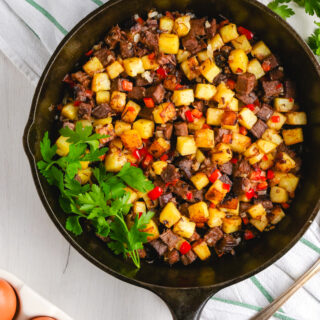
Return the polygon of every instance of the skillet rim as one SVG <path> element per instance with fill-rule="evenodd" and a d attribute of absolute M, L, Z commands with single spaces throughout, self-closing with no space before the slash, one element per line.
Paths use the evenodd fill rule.
<path fill-rule="evenodd" d="M 35 114 L 45 82 L 49 75 L 57 57 L 68 41 L 88 22 L 94 19 L 98 14 L 125 0 L 110 0 L 87 15 L 76 24 L 61 41 L 50 58 L 40 78 L 35 90 L 27 123 L 24 130 L 23 139 L 23 145 L 30 164 L 32 175 L 37 191 L 49 217 L 66 240 L 83 256 L 97 267 L 118 279 L 137 286 L 149 289 L 155 293 L 157 288 L 162 289 L 178 290 L 209 289 L 216 291 L 246 279 L 262 271 L 274 263 L 288 252 L 300 239 L 314 220 L 320 208 L 320 195 L 316 204 L 299 232 L 290 241 L 285 248 L 281 250 L 260 266 L 242 275 L 223 282 L 211 285 L 186 287 L 176 287 L 157 285 L 128 277 L 105 265 L 84 249 L 77 243 L 57 218 L 55 213 L 46 198 L 40 179 L 36 164 L 35 158 L 31 150 L 29 138 L 30 134 L 35 123 Z M 255 0 L 241 0 L 246 5 L 248 4 L 257 7 L 263 15 L 269 15 L 278 22 L 281 26 L 287 30 L 290 34 L 302 48 L 310 60 L 319 78 L 320 78 L 320 65 L 315 56 L 307 44 L 289 24 L 265 5 Z"/>

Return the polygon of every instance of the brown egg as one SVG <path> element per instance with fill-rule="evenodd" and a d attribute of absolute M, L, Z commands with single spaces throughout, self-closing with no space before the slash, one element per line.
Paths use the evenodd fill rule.
<path fill-rule="evenodd" d="M 57 320 L 55 318 L 44 316 L 40 316 L 42 317 L 37 317 L 30 319 L 33 320 Z"/>
<path fill-rule="evenodd" d="M 0 279 L 0 310 L 1 320 L 12 320 L 16 312 L 17 304 L 17 298 L 14 290 L 10 284 L 6 281 L 2 279 Z"/>

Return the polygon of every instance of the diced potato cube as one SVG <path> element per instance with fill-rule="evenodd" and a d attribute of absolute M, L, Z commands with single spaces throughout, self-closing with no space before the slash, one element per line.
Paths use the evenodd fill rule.
<path fill-rule="evenodd" d="M 217 227 L 221 226 L 223 222 L 223 220 L 221 219 L 225 218 L 226 214 L 226 213 L 216 208 L 209 208 L 209 218 L 207 222 L 207 223 L 210 228 Z"/>
<path fill-rule="evenodd" d="M 285 98 L 275 98 L 274 101 L 274 105 L 276 110 L 280 112 L 287 112 L 291 111 L 294 106 L 294 99 L 290 98 L 291 99 Z"/>
<path fill-rule="evenodd" d="M 275 130 L 280 130 L 286 121 L 286 116 L 279 112 L 275 111 L 272 116 L 267 122 L 268 127 Z M 276 121 L 274 120 L 275 118 L 276 120 Z"/>
<path fill-rule="evenodd" d="M 90 161 L 80 161 L 81 169 L 83 169 L 83 170 L 88 168 L 90 163 Z"/>
<path fill-rule="evenodd" d="M 220 34 L 217 33 L 214 37 L 209 40 L 208 41 L 208 46 L 210 45 L 213 51 L 214 51 L 218 50 L 224 46 L 224 43 L 220 35 Z"/>
<path fill-rule="evenodd" d="M 142 147 L 142 141 L 138 131 L 136 130 L 131 129 L 131 130 L 126 131 L 121 134 L 121 140 L 126 148 L 130 150 L 139 149 Z"/>
<path fill-rule="evenodd" d="M 206 158 L 204 154 L 198 149 L 197 148 L 196 154 L 196 158 L 197 162 L 202 163 Z"/>
<path fill-rule="evenodd" d="M 174 20 L 169 17 L 165 16 L 164 16 L 160 18 L 159 27 L 160 30 L 166 32 L 170 33 L 172 31 L 174 24 Z"/>
<path fill-rule="evenodd" d="M 226 109 L 237 112 L 239 108 L 238 109 L 239 103 L 238 99 L 237 99 L 233 97 L 230 102 L 226 105 Z M 220 107 L 219 105 L 218 107 Z"/>
<path fill-rule="evenodd" d="M 257 139 L 257 144 L 261 152 L 266 154 L 274 150 L 277 146 L 277 145 L 272 142 L 263 139 L 259 139 L 258 141 Z"/>
<path fill-rule="evenodd" d="M 213 148 L 214 146 L 214 131 L 210 129 L 200 129 L 195 132 L 195 142 L 197 147 L 200 148 Z"/>
<path fill-rule="evenodd" d="M 104 90 L 110 90 L 110 81 L 107 73 L 95 73 L 92 80 L 92 88 L 91 86 L 92 91 L 96 92 Z"/>
<path fill-rule="evenodd" d="M 116 138 L 111 141 L 110 140 L 109 146 L 110 152 L 112 152 L 118 150 L 118 149 L 121 150 L 123 149 L 123 144 L 120 138 Z"/>
<path fill-rule="evenodd" d="M 270 49 L 269 49 L 263 41 L 258 41 L 253 47 L 251 52 L 252 56 L 253 56 L 259 59 L 260 60 L 262 60 L 270 55 L 271 53 Z"/>
<path fill-rule="evenodd" d="M 96 73 L 102 70 L 103 70 L 103 66 L 99 59 L 96 57 L 91 58 L 88 62 L 83 65 L 83 69 L 85 72 L 91 76 Z"/>
<path fill-rule="evenodd" d="M 145 71 L 143 65 L 141 58 L 133 57 L 132 58 L 128 58 L 124 60 L 123 59 L 123 64 L 125 71 L 128 75 L 132 77 L 136 77 L 137 75 L 142 73 Z"/>
<path fill-rule="evenodd" d="M 277 145 L 280 145 L 283 141 L 282 137 L 273 129 L 268 128 L 263 134 L 262 137 L 263 139 L 271 142 Z"/>
<path fill-rule="evenodd" d="M 197 190 L 200 190 L 207 186 L 209 184 L 209 180 L 206 174 L 202 173 L 203 172 L 199 172 L 192 176 L 190 180 L 192 181 Z"/>
<path fill-rule="evenodd" d="M 240 49 L 244 50 L 246 54 L 250 53 L 252 49 L 252 47 L 250 43 L 245 35 L 242 35 L 237 38 L 231 41 L 231 42 L 235 49 Z"/>
<path fill-rule="evenodd" d="M 162 33 L 159 37 L 159 51 L 168 54 L 177 54 L 179 49 L 179 38 L 176 34 Z"/>
<path fill-rule="evenodd" d="M 288 200 L 288 192 L 283 188 L 275 186 L 272 186 L 270 192 L 270 198 L 272 202 L 277 203 L 286 203 Z"/>
<path fill-rule="evenodd" d="M 154 108 L 153 113 L 154 122 L 160 124 L 165 124 L 165 123 L 174 119 L 176 115 L 176 112 L 174 104 L 170 102 L 166 102 L 164 103 L 163 103 Z"/>
<path fill-rule="evenodd" d="M 172 102 L 176 105 L 174 106 L 190 105 L 193 101 L 194 103 L 194 94 L 192 89 L 185 89 L 181 90 L 175 90 L 173 93 L 172 98 Z"/>
<path fill-rule="evenodd" d="M 286 124 L 293 125 L 306 125 L 307 123 L 307 117 L 305 112 L 289 112 L 285 115 L 287 116 Z"/>
<path fill-rule="evenodd" d="M 254 219 L 250 219 L 250 223 L 257 229 L 261 232 L 263 232 L 265 228 L 266 228 L 268 224 L 268 220 L 266 216 L 262 216 L 261 219 L 262 220 Z"/>
<path fill-rule="evenodd" d="M 155 173 L 155 174 L 160 175 L 165 167 L 166 167 L 168 163 L 164 161 L 155 161 L 154 163 L 153 161 L 152 167 Z"/>
<path fill-rule="evenodd" d="M 106 171 L 111 172 L 119 172 L 127 161 L 127 159 L 123 153 L 119 150 L 118 151 L 107 154 L 106 158 L 105 159 L 105 167 Z"/>
<path fill-rule="evenodd" d="M 194 222 L 189 221 L 188 217 L 182 216 L 181 215 L 181 219 L 174 225 L 173 232 L 180 236 L 184 238 L 190 238 L 193 234 L 195 230 L 196 227 L 196 223 Z"/>
<path fill-rule="evenodd" d="M 110 105 L 112 109 L 116 111 L 117 112 L 122 112 L 126 104 L 126 93 L 118 91 L 113 91 L 111 97 Z"/>
<path fill-rule="evenodd" d="M 185 75 L 189 80 L 192 80 L 198 77 L 200 73 L 199 68 L 198 69 L 199 64 L 196 57 L 194 56 L 186 60 L 181 63 L 181 68 Z"/>
<path fill-rule="evenodd" d="M 176 34 L 180 37 L 186 36 L 189 32 L 191 28 L 190 23 L 190 17 L 189 15 L 185 15 L 177 18 L 174 23 L 173 29 Z"/>
<path fill-rule="evenodd" d="M 106 68 L 109 76 L 112 79 L 114 79 L 118 77 L 124 70 L 123 66 L 118 62 L 120 61 L 115 61 L 112 63 Z"/>
<path fill-rule="evenodd" d="M 177 144 L 176 148 L 180 155 L 184 156 L 188 155 L 195 154 L 197 149 L 195 141 L 193 136 L 178 136 L 177 139 Z"/>
<path fill-rule="evenodd" d="M 280 222 L 285 216 L 285 214 L 283 210 L 279 207 L 275 207 L 274 209 L 273 207 L 272 214 L 272 218 L 270 220 L 271 224 L 276 224 Z"/>
<path fill-rule="evenodd" d="M 207 111 L 206 118 L 207 116 L 206 121 L 208 125 L 220 126 L 221 124 L 221 120 L 224 113 L 224 110 L 220 109 L 212 108 L 208 108 Z"/>
<path fill-rule="evenodd" d="M 128 192 L 130 194 L 129 198 L 127 202 L 130 204 L 132 204 L 138 199 L 138 195 L 136 191 L 129 187 L 125 187 L 124 190 Z"/>
<path fill-rule="evenodd" d="M 262 153 L 258 147 L 257 143 L 254 143 L 243 153 L 246 158 L 248 158 L 249 163 L 252 165 L 258 162 L 262 159 L 264 154 Z"/>
<path fill-rule="evenodd" d="M 115 134 L 118 136 L 120 136 L 125 132 L 129 130 L 131 130 L 131 124 L 125 122 L 120 120 L 117 120 L 115 123 Z"/>
<path fill-rule="evenodd" d="M 70 143 L 66 141 L 70 138 L 68 137 L 60 136 L 56 141 L 57 148 L 56 152 L 59 156 L 64 157 L 62 156 L 67 156 L 69 152 Z"/>
<path fill-rule="evenodd" d="M 226 25 L 221 28 L 220 28 L 219 32 L 221 36 L 224 43 L 226 43 L 239 37 L 238 31 L 237 30 L 237 26 L 234 24 L 231 23 Z"/>
<path fill-rule="evenodd" d="M 151 60 L 149 56 L 150 55 L 146 55 L 141 58 L 142 60 L 143 66 L 145 70 L 155 70 L 159 68 L 159 64 L 158 64 L 156 59 L 152 58 Z"/>
<path fill-rule="evenodd" d="M 161 137 L 157 139 L 153 141 L 153 142 L 149 148 L 149 153 L 153 155 L 153 156 L 157 158 L 161 157 L 164 153 L 170 149 L 170 142 Z"/>
<path fill-rule="evenodd" d="M 131 100 L 129 100 L 124 109 L 121 116 L 122 120 L 128 122 L 134 122 L 137 116 L 141 109 L 141 107 L 133 101 Z"/>
<path fill-rule="evenodd" d="M 228 59 L 229 65 L 233 73 L 237 74 L 241 74 L 246 72 L 247 71 L 248 61 L 248 57 L 244 50 L 240 49 L 236 49 L 232 50 L 229 56 L 229 61 Z"/>
<path fill-rule="evenodd" d="M 267 170 L 273 166 L 274 164 L 274 156 L 270 153 L 268 154 L 266 154 L 261 161 L 259 165 L 262 170 Z"/>
<path fill-rule="evenodd" d="M 96 92 L 96 102 L 97 104 L 108 103 L 110 100 L 110 91 L 103 90 L 101 91 Z"/>
<path fill-rule="evenodd" d="M 135 203 L 134 201 L 133 207 L 133 211 L 135 215 L 139 215 L 141 213 L 145 213 L 146 211 L 146 206 L 145 202 L 141 201 L 136 201 Z"/>
<path fill-rule="evenodd" d="M 265 75 L 265 73 L 263 69 L 261 64 L 260 63 L 257 59 L 251 59 L 253 60 L 249 61 L 247 69 L 247 72 L 254 74 L 257 80 L 261 78 Z"/>
<path fill-rule="evenodd" d="M 77 175 L 80 179 L 82 185 L 87 183 L 89 182 L 92 175 L 92 170 L 91 168 L 87 168 L 85 169 L 80 169 L 77 174 Z"/>
<path fill-rule="evenodd" d="M 221 204 L 219 209 L 224 212 L 226 212 L 229 216 L 230 214 L 235 215 L 239 215 L 239 207 L 240 203 L 238 198 L 232 198 L 232 199 L 225 201 Z"/>
<path fill-rule="evenodd" d="M 242 220 L 240 216 L 229 216 L 231 217 L 226 217 L 222 219 L 223 223 L 222 226 L 222 230 L 226 233 L 231 233 L 241 230 Z"/>
<path fill-rule="evenodd" d="M 250 146 L 251 142 L 251 138 L 247 136 L 240 134 L 236 132 L 233 132 L 232 135 L 232 140 L 230 146 L 232 150 L 232 151 L 236 152 L 241 153 L 245 152 L 248 147 Z"/>
<path fill-rule="evenodd" d="M 214 161 L 218 164 L 221 165 L 228 162 L 232 159 L 233 154 L 231 148 L 228 144 L 223 143 L 219 143 L 214 149 L 212 153 L 212 161 Z"/>
<path fill-rule="evenodd" d="M 278 171 L 275 171 L 274 174 L 273 180 L 272 178 L 270 185 L 271 183 L 271 186 L 278 185 L 280 181 L 282 178 L 283 177 L 287 176 L 287 173 L 282 172 Z"/>
<path fill-rule="evenodd" d="M 265 216 L 266 215 L 266 211 L 264 207 L 263 207 L 261 203 L 251 206 L 248 210 L 247 210 L 251 217 L 255 219 L 259 219 L 261 216 Z"/>
<path fill-rule="evenodd" d="M 282 151 L 279 155 L 279 159 L 281 159 L 281 161 L 277 161 L 276 164 L 276 169 L 277 169 L 282 172 L 288 172 L 296 166 L 295 162 L 287 153 L 283 152 Z"/>
<path fill-rule="evenodd" d="M 151 234 L 147 237 L 147 241 L 151 241 L 155 239 L 159 238 L 160 233 L 159 232 L 157 224 L 151 219 L 144 230 L 142 231 L 149 234 Z"/>
<path fill-rule="evenodd" d="M 198 130 L 202 129 L 203 125 L 204 125 L 206 121 L 207 120 L 203 117 L 199 118 L 195 118 L 193 122 L 189 122 L 188 124 L 188 128 L 189 132 L 194 132 Z"/>
<path fill-rule="evenodd" d="M 200 67 L 200 72 L 205 79 L 209 82 L 212 83 L 215 78 L 221 71 L 221 69 L 216 65 L 214 61 L 209 58 L 202 62 L 202 63 Z"/>
<path fill-rule="evenodd" d="M 211 100 L 215 94 L 217 90 L 215 86 L 210 84 L 197 84 L 196 86 L 195 93 L 195 97 L 199 99 L 206 100 Z"/>
<path fill-rule="evenodd" d="M 106 118 L 98 119 L 94 120 L 93 125 L 95 127 L 100 127 L 98 126 L 102 127 L 107 125 L 112 124 L 112 117 L 108 117 Z"/>
<path fill-rule="evenodd" d="M 181 214 L 173 202 L 168 202 L 161 212 L 160 215 L 159 219 L 161 223 L 162 223 L 168 228 L 172 227 L 175 224 L 180 220 L 181 216 Z"/>
<path fill-rule="evenodd" d="M 205 199 L 217 205 L 218 204 L 224 199 L 226 193 L 219 190 L 217 188 L 215 185 L 212 185 L 208 190 L 206 194 L 205 195 Z M 216 180 L 219 181 L 221 180 Z"/>
<path fill-rule="evenodd" d="M 62 116 L 63 116 L 68 119 L 73 120 L 75 120 L 77 117 L 78 109 L 73 103 L 69 103 L 64 106 L 63 107 L 61 111 Z"/>
<path fill-rule="evenodd" d="M 179 50 L 176 57 L 178 63 L 180 63 L 188 59 L 191 55 L 191 53 L 189 51 L 180 49 Z"/>
<path fill-rule="evenodd" d="M 238 120 L 239 118 L 239 123 L 247 129 L 251 129 L 257 121 L 257 118 L 255 114 L 248 108 L 244 108 L 240 111 L 239 115 Z"/>
<path fill-rule="evenodd" d="M 293 193 L 297 187 L 297 186 L 299 182 L 299 178 L 293 174 L 289 173 L 284 175 L 280 177 L 279 186 L 280 187 L 281 187 L 288 191 L 289 193 Z"/>
<path fill-rule="evenodd" d="M 193 250 L 200 259 L 201 260 L 205 260 L 209 258 L 211 254 L 211 253 L 208 247 L 206 242 L 202 240 L 201 241 L 197 241 L 192 247 Z"/>
<path fill-rule="evenodd" d="M 84 120 L 79 120 L 75 123 L 79 123 L 77 122 L 81 123 L 82 127 L 83 128 L 88 126 L 92 126 L 92 122 L 90 120 L 82 119 Z"/>
<path fill-rule="evenodd" d="M 284 130 L 282 132 L 283 138 L 286 145 L 291 145 L 299 143 L 301 143 L 304 141 L 303 136 L 303 132 L 302 128 L 294 128 L 296 129 L 292 129 Z"/>
<path fill-rule="evenodd" d="M 208 53 L 208 51 L 206 50 L 202 51 L 201 51 L 197 53 L 197 57 L 200 62 L 202 62 L 208 59 L 209 58 Z"/>
<path fill-rule="evenodd" d="M 202 202 L 198 202 L 188 207 L 189 216 L 191 221 L 202 223 L 207 221 L 209 216 L 209 213 L 207 204 L 205 202 L 201 201 Z"/>
<path fill-rule="evenodd" d="M 230 89 L 226 86 L 224 82 L 222 82 L 218 85 L 217 90 L 217 91 L 213 99 L 221 105 L 224 106 L 231 102 L 235 94 L 235 92 Z"/>
<path fill-rule="evenodd" d="M 139 132 L 140 137 L 143 139 L 148 139 L 152 137 L 153 136 L 154 128 L 154 122 L 151 120 L 143 119 L 139 119 L 133 123 L 133 129 L 134 129 Z"/>

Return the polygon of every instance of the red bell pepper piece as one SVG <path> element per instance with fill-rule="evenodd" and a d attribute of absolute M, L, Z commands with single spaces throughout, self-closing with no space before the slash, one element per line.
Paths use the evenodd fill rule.
<path fill-rule="evenodd" d="M 104 161 L 106 157 L 106 154 L 99 156 L 99 159 L 102 161 Z"/>
<path fill-rule="evenodd" d="M 86 97 L 91 98 L 93 94 L 93 91 L 88 89 L 84 91 L 86 92 L 85 93 Z"/>
<path fill-rule="evenodd" d="M 68 74 L 63 78 L 62 82 L 69 84 L 72 89 L 75 85 L 75 82 L 74 82 L 69 74 Z"/>
<path fill-rule="evenodd" d="M 268 156 L 266 155 L 264 155 L 262 159 L 265 161 L 268 161 Z"/>
<path fill-rule="evenodd" d="M 291 206 L 287 203 L 283 203 L 281 204 L 284 209 L 287 209 Z"/>
<path fill-rule="evenodd" d="M 194 117 L 198 119 L 200 119 L 203 115 L 203 113 L 197 109 L 193 109 L 191 112 L 193 116 Z"/>
<path fill-rule="evenodd" d="M 147 149 L 144 147 L 140 149 L 134 149 L 132 153 L 135 158 L 139 160 L 141 160 L 147 153 Z"/>
<path fill-rule="evenodd" d="M 222 176 L 221 172 L 217 169 L 209 176 L 209 180 L 212 184 L 213 183 Z"/>
<path fill-rule="evenodd" d="M 91 56 L 93 52 L 92 48 L 91 50 L 90 50 L 84 54 L 87 56 Z"/>
<path fill-rule="evenodd" d="M 247 216 L 243 216 L 245 217 L 242 217 L 242 221 L 246 226 L 249 222 L 249 220 Z"/>
<path fill-rule="evenodd" d="M 156 70 L 157 74 L 161 77 L 159 78 L 165 79 L 167 76 L 167 72 L 163 67 L 160 67 Z"/>
<path fill-rule="evenodd" d="M 236 83 L 234 80 L 230 79 L 227 80 L 227 85 L 229 89 L 234 90 Z"/>
<path fill-rule="evenodd" d="M 188 200 L 192 200 L 193 196 L 192 192 L 187 192 L 186 196 Z"/>
<path fill-rule="evenodd" d="M 185 113 L 186 118 L 188 122 L 194 122 L 194 118 L 192 114 L 191 110 L 187 110 Z"/>
<path fill-rule="evenodd" d="M 255 193 L 254 189 L 251 188 L 247 193 L 246 191 L 246 196 L 249 200 L 253 198 L 253 197 L 257 197 L 256 193 Z"/>
<path fill-rule="evenodd" d="M 268 170 L 267 173 L 267 179 L 269 180 L 273 179 L 275 175 L 274 176 L 274 171 L 272 170 Z"/>
<path fill-rule="evenodd" d="M 73 106 L 79 106 L 81 103 L 81 101 L 77 100 L 76 101 L 75 100 L 73 104 L 75 105 Z"/>
<path fill-rule="evenodd" d="M 246 36 L 248 40 L 252 40 L 254 36 L 254 34 L 249 30 L 241 26 L 238 27 L 238 31 L 241 35 L 245 35 Z"/>
<path fill-rule="evenodd" d="M 253 104 L 249 104 L 245 106 L 247 108 L 251 110 L 252 111 L 256 110 L 255 109 L 255 105 Z"/>
<path fill-rule="evenodd" d="M 293 98 L 289 98 L 289 101 L 292 102 L 293 102 Z"/>
<path fill-rule="evenodd" d="M 219 28 L 223 27 L 224 25 L 229 24 L 230 21 L 227 19 L 223 21 L 219 24 Z"/>
<path fill-rule="evenodd" d="M 252 231 L 247 229 L 246 231 L 245 229 L 244 238 L 246 240 L 250 240 L 254 238 L 255 236 Z"/>
<path fill-rule="evenodd" d="M 140 17 L 139 16 L 136 20 L 139 24 L 143 24 L 144 22 L 144 20 Z"/>
<path fill-rule="evenodd" d="M 163 189 L 160 187 L 158 186 L 156 187 L 150 191 L 148 192 L 148 196 L 151 200 L 155 200 L 160 197 L 163 193 Z"/>
<path fill-rule="evenodd" d="M 179 250 L 182 255 L 184 255 L 190 251 L 191 249 L 191 244 L 190 246 L 189 242 L 185 241 L 181 244 L 180 249 L 181 250 Z"/>
<path fill-rule="evenodd" d="M 163 154 L 160 158 L 161 161 L 167 161 L 169 157 L 167 154 Z"/>
<path fill-rule="evenodd" d="M 267 189 L 268 185 L 269 184 L 265 181 L 260 183 L 257 185 L 257 190 L 263 190 Z"/>
<path fill-rule="evenodd" d="M 242 73 L 243 71 L 241 68 L 237 68 L 236 73 Z"/>
<path fill-rule="evenodd" d="M 132 91 L 133 87 L 133 83 L 129 81 L 125 80 L 122 80 L 122 81 L 121 85 L 123 90 L 126 91 Z"/>
<path fill-rule="evenodd" d="M 230 184 L 224 183 L 222 184 L 222 188 L 228 191 L 229 192 L 231 187 Z"/>
<path fill-rule="evenodd" d="M 210 203 L 209 207 L 211 208 L 215 208 L 216 206 L 214 203 Z"/>
<path fill-rule="evenodd" d="M 203 123 L 202 129 L 211 129 L 211 126 L 205 123 L 204 125 Z"/>
<path fill-rule="evenodd" d="M 130 163 L 131 166 L 138 167 L 138 164 L 132 163 Z"/>
<path fill-rule="evenodd" d="M 145 98 L 143 99 L 146 107 L 149 108 L 154 108 L 155 104 L 152 98 Z"/>
<path fill-rule="evenodd" d="M 232 138 L 232 134 L 224 134 L 222 138 L 222 142 L 228 144 L 230 143 Z"/>
<path fill-rule="evenodd" d="M 246 128 L 242 126 L 240 126 L 239 130 L 240 134 L 244 135 L 248 135 L 246 134 L 248 133 Z"/>
<path fill-rule="evenodd" d="M 262 63 L 262 67 L 265 72 L 266 72 L 270 71 L 271 67 L 270 62 L 269 61 L 265 61 Z"/>
<path fill-rule="evenodd" d="M 146 168 L 150 165 L 153 160 L 153 156 L 152 155 L 148 153 L 145 157 L 142 163 L 142 167 L 145 168 Z"/>
<path fill-rule="evenodd" d="M 148 57 L 151 61 L 152 60 L 155 58 L 155 52 L 154 52 L 150 54 L 149 53 Z"/>
<path fill-rule="evenodd" d="M 272 122 L 275 123 L 279 123 L 280 121 L 280 116 L 278 115 L 274 116 L 272 116 L 271 119 Z"/>
<path fill-rule="evenodd" d="M 238 161 L 238 159 L 236 158 L 232 158 L 231 161 L 231 163 L 236 164 Z"/>
<path fill-rule="evenodd" d="M 179 89 L 183 88 L 183 85 L 179 84 L 178 83 L 175 87 L 175 90 L 179 90 Z"/>

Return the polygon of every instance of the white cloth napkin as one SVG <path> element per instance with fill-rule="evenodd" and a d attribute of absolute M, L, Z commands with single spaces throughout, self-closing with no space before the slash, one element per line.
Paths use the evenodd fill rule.
<path fill-rule="evenodd" d="M 36 84 L 46 64 L 57 45 L 71 28 L 81 19 L 106 1 L 92 0 L 0 0 L 0 48 L 4 53 L 28 79 L 31 83 Z M 310 267 L 320 256 L 320 219 L 318 215 L 317 221 L 313 223 L 309 230 L 303 237 L 285 256 L 270 267 L 257 275 L 247 280 L 227 288 L 219 292 L 209 301 L 204 309 L 201 319 L 205 320 L 214 319 L 235 320 L 250 319 L 257 311 L 266 306 L 290 286 L 294 281 L 298 277 Z M 276 313 L 272 319 L 294 320 L 311 320 L 320 319 L 320 275 L 317 275 L 302 288 Z M 302 9 L 293 6 L 297 14 L 288 21 L 301 35 L 305 40 L 314 30 L 314 17 L 307 16 Z M 262 3 L 267 4 L 269 0 L 261 0 Z"/>

